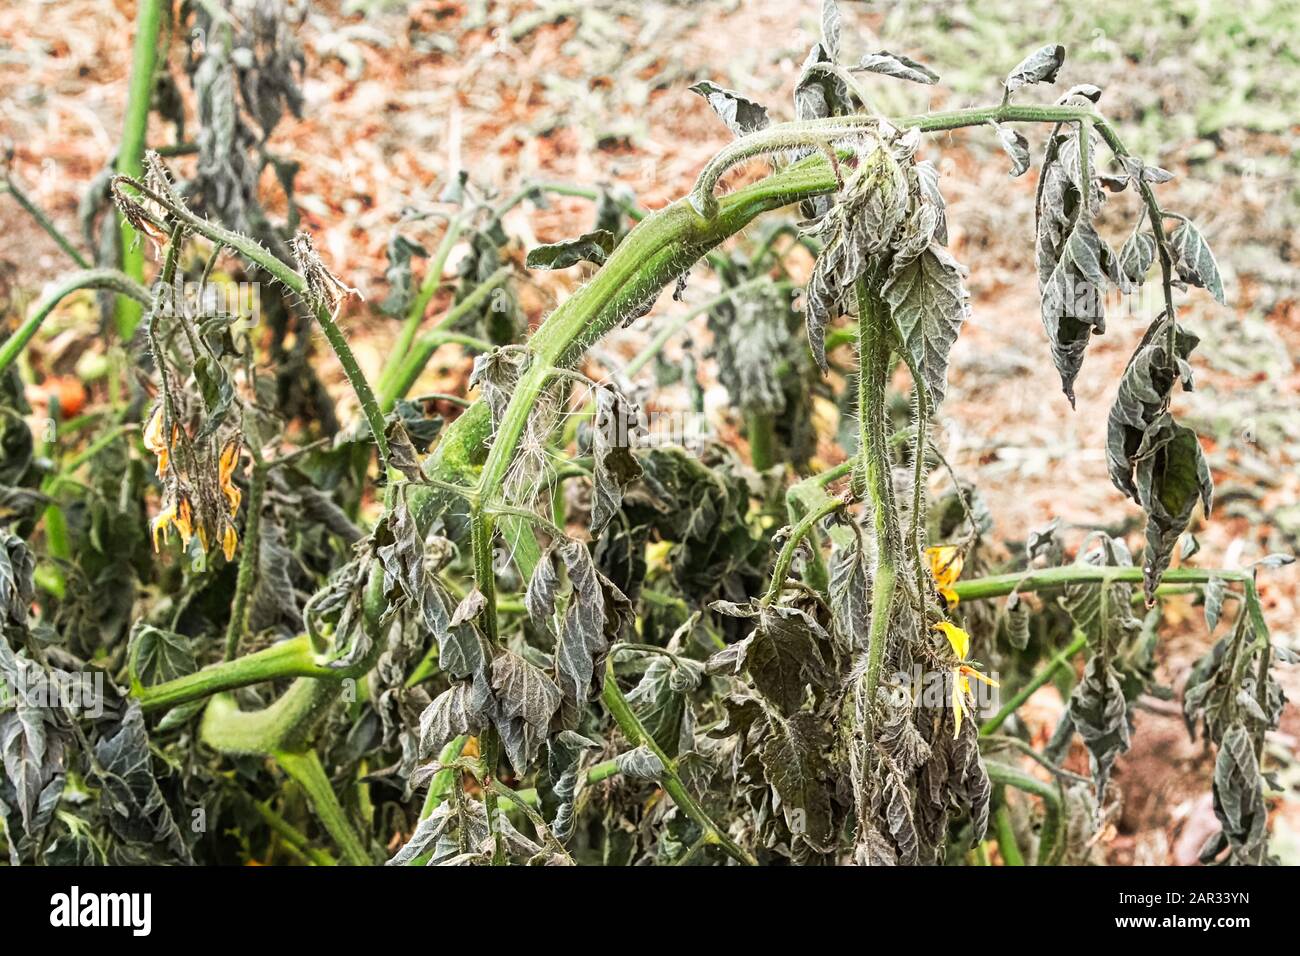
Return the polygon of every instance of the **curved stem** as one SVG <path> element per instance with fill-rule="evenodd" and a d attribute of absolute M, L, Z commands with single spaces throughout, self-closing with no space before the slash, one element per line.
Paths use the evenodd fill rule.
<path fill-rule="evenodd" d="M 448 221 L 443 235 L 426 271 L 420 287 L 411 303 L 402 327 L 380 378 L 381 392 L 385 391 L 390 379 L 408 353 L 422 322 L 429 303 L 441 285 L 447 259 L 463 228 L 463 222 L 459 216 L 453 216 Z"/>
<path fill-rule="evenodd" d="M 461 336 L 449 331 L 450 327 L 479 307 L 495 288 L 502 284 L 511 273 L 510 267 L 501 267 L 481 283 L 459 303 L 454 306 L 434 327 L 404 347 L 399 343 L 400 352 L 395 350 L 392 361 L 397 363 L 386 377 L 381 378 L 381 407 L 386 413 L 410 391 L 434 353 L 441 345 L 454 342 L 483 351 L 490 351 L 493 345 L 469 336 Z"/>
<path fill-rule="evenodd" d="M 721 151 L 705 166 L 690 194 L 691 203 L 702 216 L 712 219 L 717 213 L 718 201 L 714 194 L 717 182 L 728 169 L 745 160 L 789 149 L 824 146 L 880 128 L 882 122 L 898 127 L 915 128 L 925 132 L 943 131 L 993 122 L 1061 122 L 1091 119 L 1097 115 L 1089 108 L 1068 106 L 1023 106 L 1004 103 L 994 107 L 972 108 L 885 119 L 867 113 L 778 124 L 736 139 Z"/>
<path fill-rule="evenodd" d="M 279 751 L 274 754 L 275 760 L 288 775 L 303 788 L 324 827 L 334 840 L 347 864 L 355 866 L 368 866 L 373 862 L 370 858 L 335 794 L 318 756 L 313 749 L 302 752 Z"/>
<path fill-rule="evenodd" d="M 247 260 L 259 266 L 278 282 L 308 305 L 335 353 L 356 396 L 379 449 L 381 464 L 387 469 L 388 446 L 384 431 L 384 418 L 374 394 L 328 304 L 309 289 L 307 280 L 251 238 L 227 229 L 193 213 L 187 208 L 152 190 L 133 176 L 120 175 L 113 178 L 113 189 L 126 185 L 162 208 L 187 229 L 229 248 Z"/>
<path fill-rule="evenodd" d="M 1009 786 L 1039 797 L 1044 801 L 1045 815 L 1039 842 L 1036 865 L 1049 865 L 1055 861 L 1058 851 L 1065 850 L 1062 842 L 1064 822 L 1060 789 L 1006 764 L 990 760 L 985 765 L 990 781 L 1001 786 Z M 1015 846 L 1015 854 L 1019 856 L 1019 846 L 1015 843 L 1008 810 L 1004 801 L 997 811 L 996 822 L 999 843 L 1005 852 L 1011 846 Z M 1008 865 L 1025 865 L 1021 855 L 1018 864 L 1008 860 Z M 1009 837 L 1009 843 L 1004 843 L 1004 836 Z"/>
<path fill-rule="evenodd" d="M 639 721 L 617 684 L 613 666 L 613 662 L 617 648 L 613 648 L 607 656 L 602 698 L 624 735 L 633 746 L 645 746 L 658 758 L 664 767 L 662 781 L 663 788 L 685 814 L 704 830 L 710 841 L 743 865 L 757 866 L 756 859 L 721 830 L 688 792 L 677 771 L 676 766 Z"/>
<path fill-rule="evenodd" d="M 159 711 L 249 685 L 291 677 L 308 677 L 335 683 L 356 674 L 321 663 L 306 635 L 280 642 L 262 650 L 209 666 L 188 675 L 150 686 L 135 686 L 132 693 L 140 702 L 144 712 Z"/>
<path fill-rule="evenodd" d="M 143 305 L 150 305 L 151 297 L 148 289 L 126 274 L 115 269 L 104 268 L 83 270 L 70 274 L 50 293 L 37 304 L 30 315 L 16 331 L 0 344 L 0 374 L 9 367 L 30 341 L 60 301 L 68 295 L 82 289 L 107 289 L 118 293 L 123 297 Z"/>
<path fill-rule="evenodd" d="M 837 510 L 846 506 L 847 502 L 838 498 L 829 498 L 798 521 L 791 530 L 775 562 L 769 586 L 762 600 L 762 604 L 771 604 L 779 598 L 799 544 L 820 521 Z"/>

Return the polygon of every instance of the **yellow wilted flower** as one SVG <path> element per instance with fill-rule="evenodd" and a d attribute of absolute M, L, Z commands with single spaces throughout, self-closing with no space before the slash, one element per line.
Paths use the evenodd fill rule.
<path fill-rule="evenodd" d="M 932 629 L 942 631 L 960 662 L 953 672 L 952 706 L 954 713 L 954 740 L 958 737 L 963 716 L 967 710 L 966 695 L 970 693 L 970 685 L 969 678 L 974 678 L 992 687 L 999 687 L 998 682 L 981 673 L 973 667 L 965 663 L 970 651 L 970 637 L 965 630 L 945 620 L 934 625 Z"/>
<path fill-rule="evenodd" d="M 222 546 L 224 555 L 227 561 L 232 561 L 238 544 L 238 536 L 232 523 L 227 523 L 225 527 Z"/>
<path fill-rule="evenodd" d="M 237 513 L 241 498 L 241 492 L 233 483 L 234 472 L 239 463 L 241 443 L 238 438 L 234 438 L 223 447 L 219 460 L 219 488 L 229 504 L 230 513 L 232 517 Z"/>
<path fill-rule="evenodd" d="M 168 469 L 170 457 L 170 448 L 163 435 L 164 427 L 164 409 L 161 402 L 156 408 L 145 429 L 142 438 L 146 448 L 157 456 L 157 477 L 162 478 Z"/>
<path fill-rule="evenodd" d="M 159 512 L 151 524 L 153 547 L 156 553 L 160 550 L 160 541 L 165 541 L 168 536 L 167 529 L 174 523 L 177 513 L 177 506 L 173 504 Z"/>
<path fill-rule="evenodd" d="M 168 540 L 170 527 L 175 527 L 182 539 L 183 546 L 187 547 L 194 533 L 192 506 L 188 498 L 182 495 L 178 501 L 161 510 L 151 523 L 152 540 L 155 552 L 160 550 L 160 542 Z"/>
<path fill-rule="evenodd" d="M 963 571 L 964 558 L 957 546 L 948 546 L 928 547 L 925 552 L 931 573 L 941 594 L 950 606 L 956 606 L 960 598 L 952 587 Z"/>

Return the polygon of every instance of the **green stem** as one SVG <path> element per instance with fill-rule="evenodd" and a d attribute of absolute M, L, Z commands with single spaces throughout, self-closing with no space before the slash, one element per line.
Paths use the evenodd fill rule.
<path fill-rule="evenodd" d="M 953 588 L 961 601 L 987 599 L 1007 595 L 1013 591 L 1028 592 L 1055 590 L 1076 583 L 1143 583 L 1143 573 L 1140 567 L 1102 567 L 1077 564 L 1040 570 L 988 576 L 954 583 Z M 1243 583 L 1249 587 L 1253 585 L 1250 572 L 1215 569 L 1177 568 L 1166 572 L 1162 580 L 1169 585 L 1204 584 L 1214 578 Z"/>
<path fill-rule="evenodd" d="M 775 438 L 772 417 L 767 413 L 750 412 L 745 414 L 746 428 L 746 436 L 749 443 L 752 468 L 761 472 L 766 471 L 774 465 L 774 452 Z"/>
<path fill-rule="evenodd" d="M 872 602 L 864 690 L 870 713 L 874 710 L 887 645 L 896 586 L 897 558 L 901 548 L 900 532 L 894 503 L 885 417 L 886 382 L 890 371 L 890 341 L 887 306 L 868 286 L 865 280 L 859 280 L 857 292 L 859 307 L 859 423 L 863 489 L 870 503 L 875 534 L 875 564 L 872 580 Z"/>
<path fill-rule="evenodd" d="M 1040 835 L 1036 862 L 1038 866 L 1049 865 L 1054 862 L 1058 851 L 1063 851 L 1064 823 L 1061 794 L 1058 786 L 1051 785 L 1002 762 L 991 760 L 984 762 L 990 781 L 997 785 L 1014 787 L 1022 791 L 1039 797 L 1044 801 L 1045 815 Z M 1014 863 L 1008 858 L 1008 865 L 1025 865 L 1014 838 L 1009 813 L 1004 799 L 997 812 L 997 835 L 1005 859 L 1007 846 L 1013 846 L 1020 862 Z M 1003 844 L 1004 835 L 1010 838 L 1009 844 Z"/>
<path fill-rule="evenodd" d="M 262 801 L 250 800 L 250 804 L 271 830 L 277 834 L 299 853 L 316 865 L 325 866 L 337 866 L 337 860 L 328 852 L 312 846 L 308 838 Z"/>
<path fill-rule="evenodd" d="M 1057 670 L 1067 665 L 1073 656 L 1085 648 L 1087 644 L 1086 634 L 1078 631 L 1069 645 L 1060 651 L 1045 665 L 1010 699 L 1000 708 L 998 712 L 980 727 L 980 736 L 987 737 L 996 733 L 1004 722 L 1023 705 L 1033 693 L 1053 679 Z"/>
<path fill-rule="evenodd" d="M 161 711 L 186 703 L 249 685 L 292 677 L 305 677 L 330 682 L 337 682 L 356 674 L 349 670 L 332 668 L 322 662 L 313 649 L 309 638 L 304 635 L 277 643 L 262 650 L 208 666 L 191 674 L 146 687 L 134 681 L 132 693 L 140 702 L 144 712 Z"/>
<path fill-rule="evenodd" d="M 385 392 L 390 379 L 406 356 L 424 318 L 424 314 L 431 300 L 441 285 L 447 259 L 462 230 L 462 220 L 458 217 L 451 217 L 448 222 L 443 235 L 426 271 L 420 287 L 409 308 L 402 327 L 380 377 L 380 393 Z"/>
<path fill-rule="evenodd" d="M 0 373 L 4 372 L 23 350 L 61 300 L 72 293 L 84 289 L 108 289 L 117 293 L 124 298 L 146 305 L 152 301 L 149 291 L 136 280 L 118 270 L 105 268 L 80 271 L 70 274 L 50 293 L 37 304 L 29 316 L 17 330 L 0 344 Z"/>
<path fill-rule="evenodd" d="M 158 35 L 164 14 L 164 0 L 139 0 L 137 7 L 135 40 L 121 143 L 117 153 L 116 170 L 119 175 L 138 177 L 142 174 L 142 159 L 145 149 L 153 81 L 157 60 Z M 121 225 L 122 271 L 137 283 L 144 280 L 144 254 L 133 228 L 124 220 Z M 133 335 L 143 313 L 137 301 L 119 295 L 116 317 L 118 333 L 126 341 Z"/>
<path fill-rule="evenodd" d="M 482 340 L 449 332 L 450 327 L 477 309 L 492 292 L 511 275 L 510 267 L 502 267 L 486 279 L 441 319 L 435 326 L 415 340 L 411 346 L 400 352 L 395 352 L 391 361 L 397 363 L 381 385 L 381 406 L 386 413 L 411 390 L 436 350 L 444 344 L 454 342 L 484 351 L 490 351 L 493 346 Z"/>
<path fill-rule="evenodd" d="M 758 861 L 717 826 L 690 794 L 679 776 L 675 762 L 667 755 L 639 721 L 617 684 L 613 664 L 616 649 L 612 649 L 607 658 L 602 698 L 624 735 L 633 746 L 645 746 L 660 760 L 664 768 L 661 784 L 683 813 L 704 830 L 710 841 L 743 865 L 756 866 Z"/>
<path fill-rule="evenodd" d="M 1008 807 L 1003 800 L 994 815 L 996 838 L 1005 865 L 1010 866 L 1021 867 L 1025 865 L 1023 856 L 1015 835 Z"/>
<path fill-rule="evenodd" d="M 244 550 L 239 565 L 236 588 L 225 640 L 225 661 L 232 661 L 236 656 L 240 639 L 247 627 L 247 605 L 256 576 L 260 549 L 260 530 L 262 503 L 267 478 L 265 465 L 255 461 L 251 476 L 243 545 Z"/>
<path fill-rule="evenodd" d="M 318 756 L 313 749 L 302 752 L 279 751 L 272 755 L 287 775 L 301 786 L 311 802 L 321 822 L 338 847 L 346 864 L 356 866 L 369 866 L 372 861 L 337 798 Z"/>
<path fill-rule="evenodd" d="M 92 264 L 71 242 L 66 236 L 35 202 L 21 189 L 9 174 L 5 174 L 4 179 L 5 190 L 11 194 L 18 203 L 74 262 L 80 269 L 87 270 L 92 268 Z"/>
<path fill-rule="evenodd" d="M 838 498 L 829 498 L 802 518 L 795 524 L 777 557 L 768 588 L 762 600 L 762 604 L 771 604 L 778 600 L 782 591 L 800 542 L 810 533 L 821 520 L 837 510 L 846 506 L 847 502 Z"/>

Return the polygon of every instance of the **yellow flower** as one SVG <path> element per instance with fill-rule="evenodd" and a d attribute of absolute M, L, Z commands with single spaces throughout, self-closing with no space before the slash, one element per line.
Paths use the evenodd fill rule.
<path fill-rule="evenodd" d="M 182 495 L 178 501 L 165 508 L 152 520 L 151 527 L 154 551 L 159 552 L 160 543 L 169 540 L 169 528 L 175 527 L 182 538 L 182 545 L 187 548 L 194 532 L 192 509 L 189 499 Z"/>
<path fill-rule="evenodd" d="M 950 606 L 956 606 L 959 598 L 952 586 L 962 574 L 964 559 L 959 549 L 954 546 L 937 546 L 927 548 L 925 552 L 931 573 L 938 586 L 938 590 Z"/>
<path fill-rule="evenodd" d="M 974 678 L 992 687 L 999 687 L 998 682 L 993 680 L 966 663 L 970 649 L 970 637 L 965 630 L 945 620 L 934 625 L 932 629 L 940 631 L 944 634 L 958 659 L 958 665 L 952 672 L 952 706 L 954 713 L 954 740 L 959 736 L 963 715 L 967 712 L 966 697 L 970 692 L 970 678 Z"/>
<path fill-rule="evenodd" d="M 230 513 L 232 517 L 237 513 L 242 495 L 240 491 L 233 483 L 233 474 L 239 463 L 241 444 L 239 439 L 235 438 L 226 444 L 222 450 L 219 460 L 219 488 L 229 504 Z"/>
<path fill-rule="evenodd" d="M 142 437 L 146 448 L 157 456 L 157 477 L 162 478 L 166 472 L 169 464 L 170 448 L 163 436 L 164 426 L 164 408 L 160 402 L 145 429 Z"/>
<path fill-rule="evenodd" d="M 228 523 L 225 528 L 223 539 L 223 552 L 227 561 L 232 560 L 234 556 L 238 543 L 238 537 L 233 524 Z"/>
<path fill-rule="evenodd" d="M 168 537 L 167 529 L 174 523 L 177 515 L 177 508 L 175 503 L 159 512 L 151 524 L 153 547 L 156 553 L 160 550 L 160 541 L 166 541 Z"/>
<path fill-rule="evenodd" d="M 182 495 L 176 509 L 176 514 L 173 522 L 181 536 L 183 548 L 187 548 L 194 532 L 192 509 L 189 499 Z"/>

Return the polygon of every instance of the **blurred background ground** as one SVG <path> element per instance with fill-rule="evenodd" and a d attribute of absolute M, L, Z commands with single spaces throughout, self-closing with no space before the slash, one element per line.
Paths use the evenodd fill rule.
<path fill-rule="evenodd" d="M 686 89 L 702 78 L 745 92 L 785 119 L 802 58 L 818 29 L 817 4 L 778 0 L 484 3 L 444 0 L 312 2 L 300 33 L 307 56 L 304 117 L 281 124 L 270 145 L 279 155 L 302 162 L 296 202 L 327 263 L 374 302 L 383 298 L 384 246 L 404 209 L 430 207 L 456 168 L 503 192 L 527 180 L 622 184 L 653 209 L 685 194 L 700 167 L 729 137 L 704 102 Z M 1178 415 L 1202 434 L 1217 484 L 1217 512 L 1197 527 L 1200 566 L 1240 567 L 1270 552 L 1294 553 L 1300 540 L 1300 253 L 1296 231 L 1300 221 L 1300 3 L 1251 0 L 1110 0 L 1082 5 L 1031 0 L 983 0 L 977 3 L 843 2 L 847 54 L 885 48 L 915 56 L 943 76 L 935 88 L 879 80 L 870 86 L 887 115 L 992 103 L 1004 72 L 1042 42 L 1064 42 L 1069 54 L 1058 87 L 1091 81 L 1105 90 L 1101 103 L 1135 153 L 1178 174 L 1161 192 L 1162 203 L 1195 219 L 1216 251 L 1229 294 L 1226 310 L 1199 291 L 1189 297 L 1182 319 L 1203 337 L 1195 358 L 1197 391 L 1178 397 Z M 1137 519 L 1136 510 L 1108 482 L 1103 451 L 1105 419 L 1121 370 L 1158 305 L 1145 299 L 1111 316 L 1106 334 L 1091 347 L 1078 382 L 1078 411 L 1062 396 L 1040 327 L 1032 249 L 1035 171 L 1012 180 L 991 132 L 970 131 L 931 139 L 923 151 L 941 167 L 955 253 L 971 270 L 973 316 L 954 350 L 942 443 L 956 468 L 983 489 L 1003 538 L 1017 540 L 1056 517 L 1077 529 Z M 13 150 L 13 174 L 70 235 L 84 187 L 110 160 L 120 132 L 135 6 L 127 0 L 25 0 L 0 5 L 0 138 Z M 1212 763 L 1202 745 L 1189 741 L 1176 707 L 1141 710 L 1134 749 L 1117 764 L 1125 809 L 1105 838 L 1108 858 L 1117 863 L 1189 863 L 1214 824 L 1208 793 Z M 0 305 L 9 324 L 66 264 L 57 248 L 7 197 L 0 197 Z M 1274 810 L 1275 851 L 1300 864 L 1300 715 L 1292 703 L 1273 742 L 1285 788 Z M 555 199 L 547 209 L 519 208 L 509 222 L 523 249 L 588 229 L 593 212 L 584 200 Z M 98 345 L 87 336 L 87 301 L 71 301 L 51 323 L 38 360 L 47 372 L 74 372 L 78 357 Z M 1161 676 L 1176 688 L 1209 642 L 1199 610 L 1177 607 L 1163 633 Z M 1276 641 L 1299 650 L 1300 573 L 1294 565 L 1264 575 L 1260 588 Z M 364 368 L 376 373 L 397 329 L 359 305 L 346 320 Z M 681 305 L 664 296 L 653 313 L 609 342 L 611 353 L 630 355 L 657 321 L 709 296 L 709 279 L 699 279 Z M 570 273 L 543 274 L 522 299 L 536 322 L 577 283 Z M 468 366 L 455 345 L 439 353 L 430 375 L 462 379 Z M 1134 211 L 1122 194 L 1103 221 L 1122 229 Z M 1060 702 L 1047 689 L 1034 703 L 1048 721 Z M 720 434 L 739 434 L 718 404 Z M 1283 676 L 1294 701 L 1300 682 L 1293 670 Z M 171 135 L 155 120 L 155 145 Z M 1037 151 L 1045 132 L 1025 130 Z"/>

